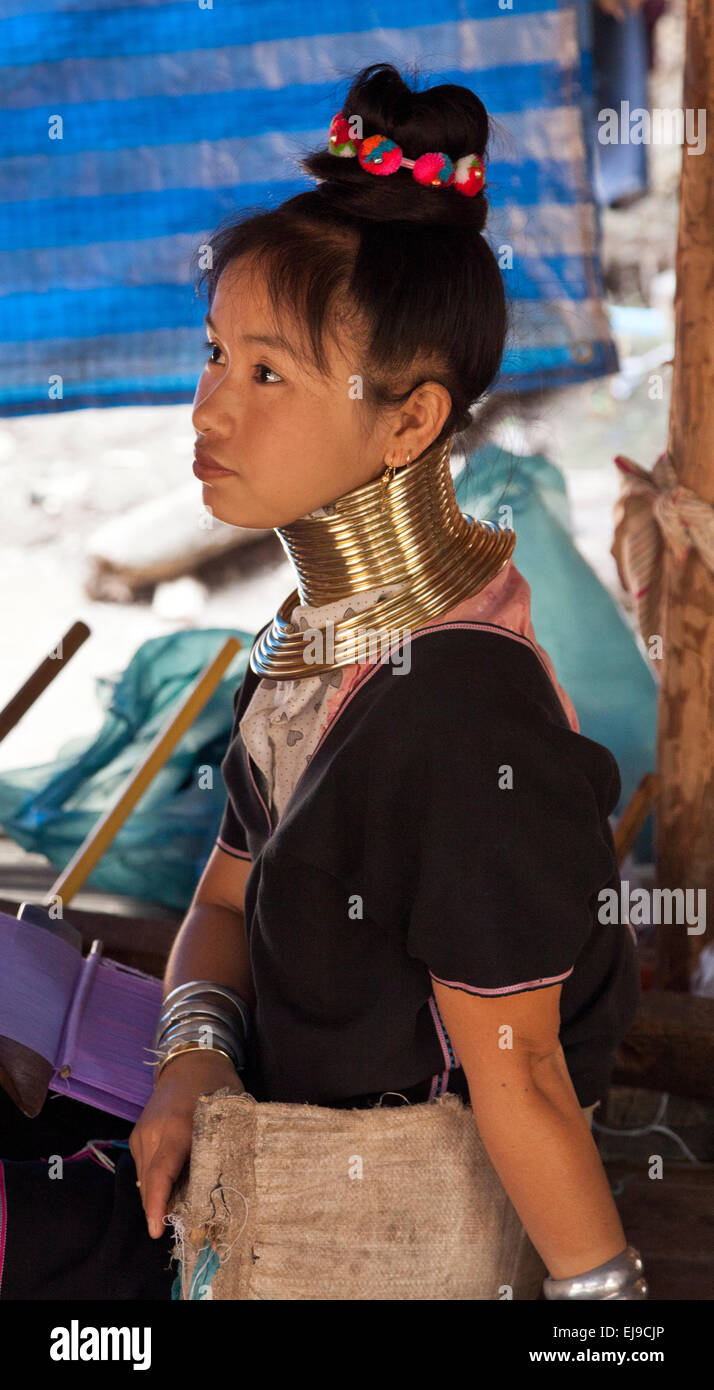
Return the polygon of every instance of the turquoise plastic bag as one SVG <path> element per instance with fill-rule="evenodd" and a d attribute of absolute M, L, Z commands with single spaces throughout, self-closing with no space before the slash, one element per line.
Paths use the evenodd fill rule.
<path fill-rule="evenodd" d="M 455 490 L 461 508 L 473 516 L 511 524 L 498 508 L 510 505 L 518 541 L 512 559 L 531 587 L 531 618 L 537 639 L 552 658 L 558 679 L 574 703 L 582 734 L 608 747 L 618 760 L 623 790 L 615 814 L 620 815 L 643 775 L 656 767 L 657 683 L 621 611 L 577 549 L 572 538 L 565 478 L 544 455 L 517 456 L 494 444 L 487 444 L 467 457 L 467 466 L 456 479 Z M 637 857 L 652 858 L 651 825 L 648 821 L 636 844 Z"/>
<path fill-rule="evenodd" d="M 143 795 L 86 881 L 86 887 L 143 898 L 183 912 L 187 908 L 218 831 L 226 794 L 220 769 L 232 728 L 234 692 L 244 676 L 254 635 L 234 628 L 181 631 L 144 642 L 118 679 L 99 678 L 96 689 L 107 712 L 100 731 L 90 739 L 73 739 L 62 746 L 53 762 L 0 774 L 0 821 L 7 835 L 28 850 L 44 854 L 58 871 L 65 867 L 142 758 L 177 702 L 230 635 L 243 643 L 213 695 Z"/>

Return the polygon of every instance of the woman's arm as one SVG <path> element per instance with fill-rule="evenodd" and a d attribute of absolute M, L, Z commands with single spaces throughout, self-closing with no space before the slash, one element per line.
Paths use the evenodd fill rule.
<path fill-rule="evenodd" d="M 212 851 L 196 888 L 192 901 L 171 949 L 164 978 L 164 998 L 179 984 L 195 979 L 209 980 L 233 988 L 253 1010 L 256 1003 L 243 910 L 245 885 L 252 868 L 252 861 L 230 856 L 216 846 Z"/>
<path fill-rule="evenodd" d="M 151 1096 L 129 1138 L 129 1147 L 136 1164 L 142 1199 L 151 1237 L 161 1236 L 172 1188 L 190 1154 L 194 1111 L 199 1095 L 224 1087 L 241 1093 L 245 1086 L 225 1054 L 208 1049 L 180 1054 L 168 1062 L 156 1081 Z M 208 861 L 171 951 L 164 978 L 164 997 L 179 984 L 198 978 L 224 984 L 236 990 L 252 1009 L 256 1005 L 244 918 L 244 889 L 253 862 L 228 855 L 215 846 Z"/>
<path fill-rule="evenodd" d="M 446 1028 L 466 1074 L 474 1117 L 489 1157 L 532 1242 L 554 1279 L 568 1278 L 592 1269 L 624 1251 L 627 1241 L 597 1148 L 573 1087 L 559 1040 L 561 984 L 490 999 L 434 982 L 434 994 Z"/>

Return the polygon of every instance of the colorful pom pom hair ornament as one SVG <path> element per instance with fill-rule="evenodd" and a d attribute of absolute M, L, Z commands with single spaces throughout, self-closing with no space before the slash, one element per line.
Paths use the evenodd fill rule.
<path fill-rule="evenodd" d="M 452 186 L 465 196 L 474 197 L 481 191 L 485 180 L 485 165 L 479 154 L 467 154 L 453 162 L 444 152 L 427 152 L 415 160 L 405 158 L 400 147 L 386 136 L 378 134 L 363 139 L 351 138 L 348 121 L 343 112 L 338 112 L 330 123 L 328 146 L 330 153 L 339 157 L 357 157 L 363 169 L 377 175 L 390 175 L 401 167 L 411 168 L 413 179 L 426 186 Z"/>

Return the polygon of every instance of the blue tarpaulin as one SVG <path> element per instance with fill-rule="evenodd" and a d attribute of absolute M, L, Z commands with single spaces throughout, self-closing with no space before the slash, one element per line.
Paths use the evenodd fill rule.
<path fill-rule="evenodd" d="M 0 414 L 10 415 L 94 406 L 190 402 L 202 367 L 203 311 L 189 280 L 190 256 L 221 219 L 244 206 L 273 206 L 312 185 L 296 165 L 301 153 L 326 143 L 330 121 L 357 68 L 380 60 L 419 67 L 420 86 L 452 81 L 472 87 L 499 125 L 486 172 L 491 212 L 487 234 L 501 265 L 512 310 L 512 331 L 498 386 L 512 390 L 572 383 L 619 369 L 601 296 L 598 211 L 592 189 L 592 41 L 590 0 L 518 0 L 511 9 L 488 0 L 384 0 L 360 8 L 316 2 L 305 8 L 286 0 L 215 1 L 3 0 L 0 23 L 0 316 Z"/>

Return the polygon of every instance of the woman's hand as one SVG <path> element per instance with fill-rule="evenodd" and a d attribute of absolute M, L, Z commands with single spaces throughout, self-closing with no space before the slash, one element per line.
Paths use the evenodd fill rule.
<path fill-rule="evenodd" d="M 154 1091 L 129 1137 L 129 1147 L 135 1162 L 142 1200 L 150 1235 L 155 1239 L 163 1233 L 163 1219 L 167 1214 L 168 1202 L 175 1182 L 190 1154 L 191 1148 L 194 1110 L 199 1096 L 226 1087 L 240 1094 L 246 1089 L 230 1060 L 224 1054 L 208 1049 L 201 1049 L 178 1055 L 166 1065 L 155 1084 Z"/>

